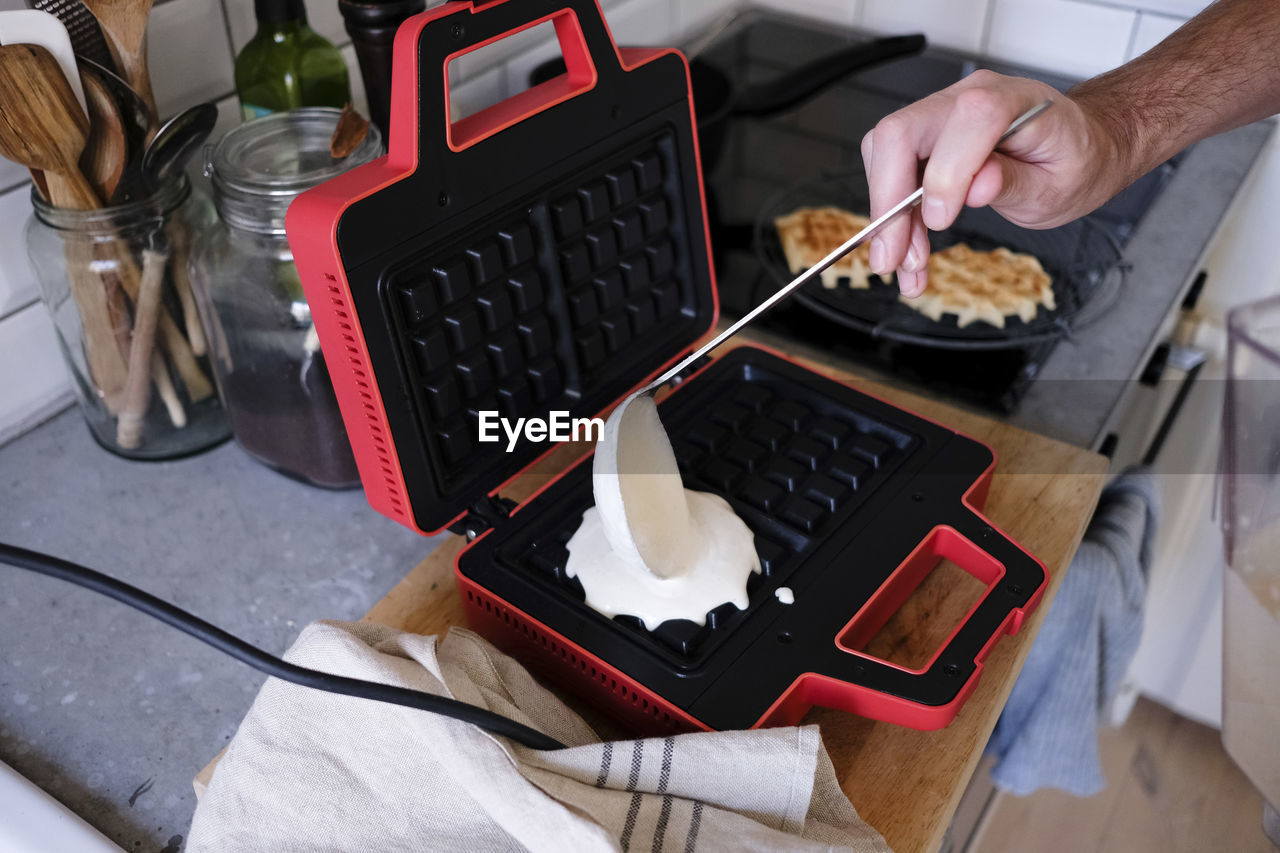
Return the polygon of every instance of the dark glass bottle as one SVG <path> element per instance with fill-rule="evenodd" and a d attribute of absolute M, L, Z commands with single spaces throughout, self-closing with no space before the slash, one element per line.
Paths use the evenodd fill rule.
<path fill-rule="evenodd" d="M 235 67 L 236 88 L 245 120 L 272 113 L 307 106 L 343 107 L 350 99 L 348 69 L 338 49 L 308 26 L 303 0 L 254 0 L 259 29 L 236 58 Z"/>

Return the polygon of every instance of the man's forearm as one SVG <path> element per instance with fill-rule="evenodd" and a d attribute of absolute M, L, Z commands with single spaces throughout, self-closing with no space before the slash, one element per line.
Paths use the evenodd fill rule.
<path fill-rule="evenodd" d="M 1188 145 L 1212 135 L 1280 112 L 1280 0 L 1219 0 L 1158 45 L 1128 64 L 1081 84 L 1069 93 L 1111 143 L 1115 173 L 1112 177 L 1118 190 Z"/>

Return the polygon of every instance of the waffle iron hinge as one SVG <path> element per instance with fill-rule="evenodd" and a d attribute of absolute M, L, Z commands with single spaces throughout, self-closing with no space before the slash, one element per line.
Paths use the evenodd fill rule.
<path fill-rule="evenodd" d="M 511 499 L 485 494 L 482 499 L 472 506 L 462 518 L 447 528 L 454 534 L 463 535 L 470 542 L 509 517 L 517 502 Z"/>

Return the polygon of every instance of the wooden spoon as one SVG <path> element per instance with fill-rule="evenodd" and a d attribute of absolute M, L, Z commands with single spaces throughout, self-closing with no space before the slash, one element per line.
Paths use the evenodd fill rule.
<path fill-rule="evenodd" d="M 0 45 L 0 154 L 41 174 L 52 204 L 79 209 L 100 208 L 100 200 L 77 166 L 86 141 L 89 123 L 55 58 L 44 47 L 28 44 Z M 71 292 L 79 310 L 88 368 L 110 412 L 116 412 L 122 403 L 127 367 L 118 346 L 107 292 L 92 271 L 92 246 L 74 239 L 66 244 L 67 272 Z"/>
<path fill-rule="evenodd" d="M 98 20 L 113 58 L 126 80 L 147 104 L 149 116 L 148 141 L 158 127 L 158 117 L 147 64 L 146 47 L 146 27 L 153 0 L 84 0 L 85 5 Z"/>
<path fill-rule="evenodd" d="M 123 122 L 119 106 L 104 83 L 91 72 L 84 71 L 81 77 L 88 107 L 91 131 L 80 162 L 87 178 L 101 199 L 108 199 L 112 197 L 122 177 L 128 157 L 128 145 Z"/>
<path fill-rule="evenodd" d="M 128 160 L 129 144 L 120 106 L 99 72 L 87 67 L 80 74 L 88 108 L 91 130 L 80 164 L 87 178 L 101 199 L 111 199 L 119 186 Z M 107 295 L 109 311 L 117 342 L 126 360 L 131 347 L 128 301 L 117 281 L 104 276 L 103 282 Z"/>
<path fill-rule="evenodd" d="M 142 444 L 145 417 L 149 408 L 153 349 L 160 310 L 160 301 L 164 274 L 169 256 L 148 249 L 143 252 L 143 269 L 137 302 L 132 344 L 128 365 L 128 378 L 124 393 L 124 401 L 117 423 L 117 443 L 124 449 L 136 449 Z"/>
<path fill-rule="evenodd" d="M 87 140 L 89 124 L 56 60 L 45 48 L 29 44 L 0 45 L 0 155 L 13 161 L 44 172 L 51 199 L 55 205 L 80 209 L 93 209 L 101 206 L 101 201 L 80 170 L 78 162 Z"/>

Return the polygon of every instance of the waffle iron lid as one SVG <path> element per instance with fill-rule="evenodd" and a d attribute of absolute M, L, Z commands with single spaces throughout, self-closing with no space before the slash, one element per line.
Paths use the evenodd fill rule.
<path fill-rule="evenodd" d="M 717 308 L 687 64 L 677 51 L 616 48 L 595 0 L 501 0 L 488 4 L 452 2 L 409 19 L 396 34 L 389 155 L 302 196 L 290 212 L 289 233 L 369 499 L 379 510 L 421 531 L 435 532 L 487 506 L 485 499 L 553 446 L 521 437 L 511 443 L 499 420 L 592 418 L 682 354 L 715 323 Z M 551 24 L 566 60 L 567 73 L 467 117 L 452 120 L 447 68 L 452 60 L 540 24 Z M 336 329 L 350 321 L 308 263 L 316 238 L 341 267 L 360 334 L 372 374 L 391 453 L 361 453 L 370 395 L 347 386 L 343 363 L 350 341 Z M 340 199 L 327 236 L 311 214 Z M 381 495 L 407 498 L 408 511 L 390 512 Z M 482 421 L 493 440 L 481 442 Z"/>

